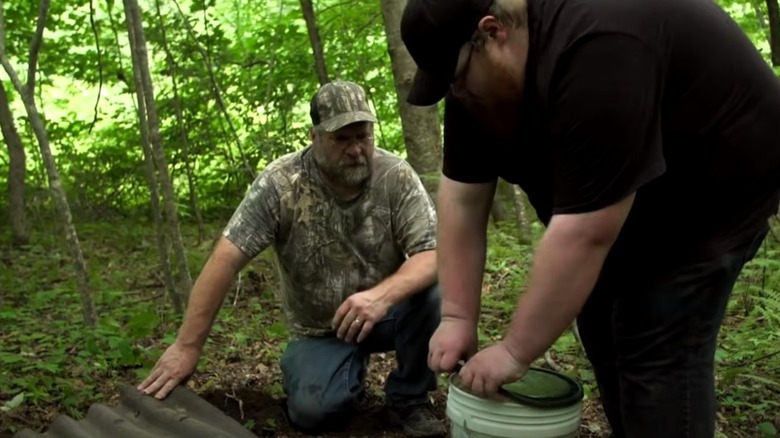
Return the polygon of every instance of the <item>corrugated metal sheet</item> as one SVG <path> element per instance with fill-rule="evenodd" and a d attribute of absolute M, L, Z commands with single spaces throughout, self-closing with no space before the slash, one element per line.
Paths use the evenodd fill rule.
<path fill-rule="evenodd" d="M 23 430 L 15 434 L 13 438 L 34 438 L 38 437 L 57 438 L 154 438 L 171 438 L 176 437 L 199 438 L 259 438 L 239 423 L 185 387 L 179 386 L 163 401 L 144 395 L 132 386 L 125 386 L 121 390 L 118 406 L 110 407 L 104 404 L 95 404 L 90 407 L 87 414 L 83 420 L 77 421 L 65 415 L 56 418 L 44 433 L 39 433 L 29 430 Z"/>

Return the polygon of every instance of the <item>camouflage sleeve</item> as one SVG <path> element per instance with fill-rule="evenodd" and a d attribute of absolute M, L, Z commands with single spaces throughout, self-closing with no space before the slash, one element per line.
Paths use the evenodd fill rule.
<path fill-rule="evenodd" d="M 396 242 L 409 258 L 419 252 L 436 249 L 436 224 L 437 218 L 433 202 L 417 174 L 408 163 L 404 162 L 400 167 L 398 175 L 399 180 L 395 190 L 397 202 L 393 212 L 393 220 L 394 224 L 393 231 Z"/>
<path fill-rule="evenodd" d="M 245 195 L 243 199 L 226 226 L 222 234 L 250 258 L 254 258 L 270 245 L 276 237 L 279 228 L 280 214 L 280 204 L 277 186 L 272 175 L 267 170 L 259 174 Z"/>

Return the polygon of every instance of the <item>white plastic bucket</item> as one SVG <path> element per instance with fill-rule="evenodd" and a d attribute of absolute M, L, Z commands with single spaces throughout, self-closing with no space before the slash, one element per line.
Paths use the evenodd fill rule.
<path fill-rule="evenodd" d="M 578 438 L 582 414 L 581 392 L 579 398 L 564 405 L 541 407 L 532 406 L 508 399 L 504 401 L 489 400 L 477 397 L 459 387 L 455 373 L 450 379 L 446 410 L 446 414 L 450 423 L 450 438 Z"/>

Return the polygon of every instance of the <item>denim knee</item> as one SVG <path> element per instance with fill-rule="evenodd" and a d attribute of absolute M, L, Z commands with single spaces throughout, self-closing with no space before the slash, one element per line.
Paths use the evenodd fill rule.
<path fill-rule="evenodd" d="M 313 431 L 321 431 L 327 429 L 341 428 L 349 413 L 344 403 L 335 401 L 330 401 L 324 398 L 306 396 L 306 394 L 290 394 L 287 401 L 287 407 L 289 419 L 294 425 L 301 429 Z"/>
<path fill-rule="evenodd" d="M 348 416 L 355 392 L 360 389 L 360 378 L 362 370 L 362 356 L 358 354 L 356 346 L 344 342 L 336 338 L 307 338 L 293 341 L 289 343 L 280 363 L 284 381 L 284 390 L 287 396 L 287 408 L 288 418 L 296 428 L 312 431 L 342 427 L 338 419 Z"/>

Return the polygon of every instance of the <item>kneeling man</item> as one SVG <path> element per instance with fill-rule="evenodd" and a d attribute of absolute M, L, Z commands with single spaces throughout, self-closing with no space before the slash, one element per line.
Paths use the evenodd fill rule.
<path fill-rule="evenodd" d="M 269 164 L 258 176 L 233 215 L 193 288 L 186 316 L 175 343 L 168 348 L 140 389 L 161 399 L 193 372 L 212 323 L 235 275 L 252 259 L 271 245 L 275 251 L 281 280 L 280 297 L 292 337 L 281 360 L 289 419 L 299 428 L 317 433 L 341 425 L 358 406 L 364 394 L 363 383 L 369 354 L 395 350 L 398 364 L 385 381 L 386 412 L 410 436 L 433 436 L 445 434 L 444 424 L 432 414 L 427 394 L 436 388 L 436 376 L 427 366 L 428 342 L 440 319 L 440 302 L 436 273 L 436 215 L 433 204 L 418 176 L 403 159 L 374 146 L 373 124 L 377 121 L 368 104 L 363 88 L 354 83 L 337 81 L 323 85 L 311 100 L 311 144 L 305 149 L 284 156 Z"/>

